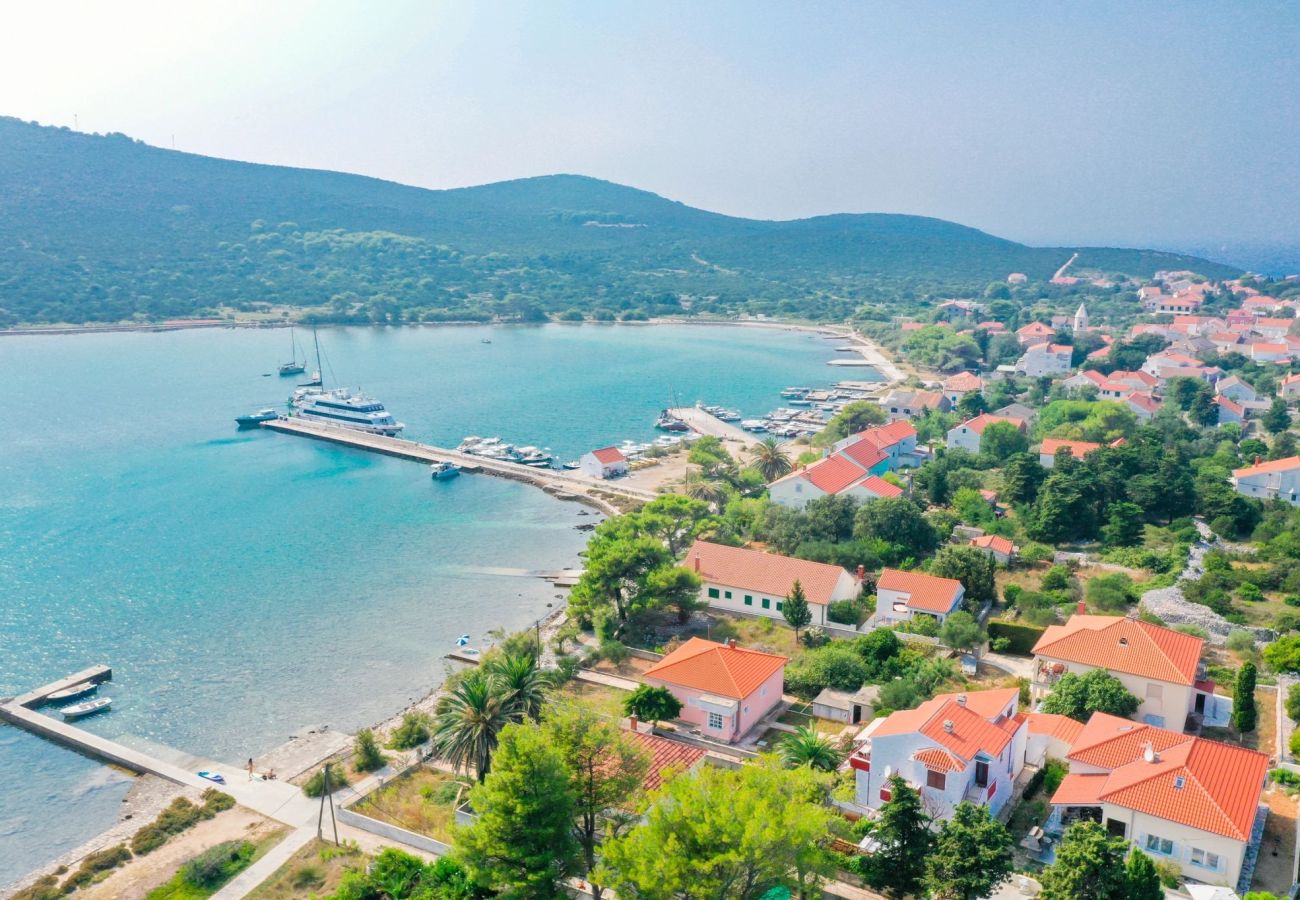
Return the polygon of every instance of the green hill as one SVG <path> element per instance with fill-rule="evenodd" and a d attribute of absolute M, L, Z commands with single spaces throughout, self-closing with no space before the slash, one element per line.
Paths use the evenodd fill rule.
<path fill-rule="evenodd" d="M 110 321 L 197 315 L 223 307 L 247 309 L 258 302 L 327 308 L 330 318 L 376 321 L 483 318 L 504 313 L 532 317 L 571 310 L 602 315 L 679 312 L 683 296 L 695 310 L 840 317 L 864 301 L 884 301 L 974 290 L 1015 270 L 1045 281 L 1073 249 L 1032 248 L 943 220 L 903 215 L 838 215 L 783 222 L 749 220 L 698 210 L 647 192 L 582 176 L 557 175 L 437 192 L 354 175 L 244 163 L 158 149 L 120 135 L 88 135 L 0 117 L 0 323 Z M 1081 263 L 1144 277 L 1159 268 L 1189 268 L 1215 278 L 1236 273 L 1233 268 L 1174 254 L 1108 249 L 1084 251 Z"/>

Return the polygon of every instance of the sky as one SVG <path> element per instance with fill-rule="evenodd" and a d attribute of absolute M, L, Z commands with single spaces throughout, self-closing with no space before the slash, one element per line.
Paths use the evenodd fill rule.
<path fill-rule="evenodd" d="M 122 132 L 160 146 L 233 159 L 354 172 L 426 187 L 456 187 L 557 172 L 580 173 L 638 187 L 699 207 L 740 216 L 783 219 L 838 212 L 899 212 L 938 216 L 1033 244 L 1109 244 L 1195 250 L 1223 257 L 1246 245 L 1300 246 L 1300 4 L 1278 0 L 1215 2 L 838 2 L 482 2 L 246 2 L 70 2 L 11 4 L 0 28 L 0 114 L 93 132 Z"/>

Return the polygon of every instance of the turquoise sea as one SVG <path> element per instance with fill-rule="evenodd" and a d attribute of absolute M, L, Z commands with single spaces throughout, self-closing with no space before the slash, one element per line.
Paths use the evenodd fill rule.
<path fill-rule="evenodd" d="M 350 730 L 386 717 L 436 685 L 444 673 L 443 656 L 460 633 L 522 627 L 563 599 L 539 580 L 482 574 L 482 567 L 555 568 L 576 562 L 592 514 L 527 486 L 483 476 L 433 484 L 422 466 L 283 435 L 235 431 L 233 415 L 284 401 L 297 378 L 264 377 L 289 353 L 288 330 L 219 330 L 0 338 L 0 383 L 6 406 L 0 434 L 0 696 L 11 695 L 98 662 L 114 666 L 113 710 L 85 727 L 129 741 L 144 740 L 231 762 L 262 753 L 311 724 Z M 385 402 L 414 439 L 452 446 L 469 433 L 551 448 L 566 460 L 598 445 L 653 437 L 653 416 L 672 399 L 726 404 L 753 417 L 781 404 L 778 391 L 787 384 L 824 384 L 870 371 L 829 369 L 831 342 L 800 332 L 734 327 L 547 326 L 320 330 L 328 382 L 361 387 Z M 75 846 L 113 822 L 128 782 L 104 766 L 0 725 L 0 885 Z"/>

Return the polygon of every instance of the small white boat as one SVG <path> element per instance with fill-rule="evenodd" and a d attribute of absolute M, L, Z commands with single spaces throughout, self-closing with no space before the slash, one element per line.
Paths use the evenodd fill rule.
<path fill-rule="evenodd" d="M 442 461 L 431 464 L 430 471 L 432 480 L 447 480 L 457 477 L 461 471 L 460 467 L 450 462 L 445 461 Z"/>
<path fill-rule="evenodd" d="M 574 460 L 563 463 L 562 468 L 566 470 L 576 470 L 580 468 L 580 461 Z"/>
<path fill-rule="evenodd" d="M 82 718 L 110 708 L 112 701 L 109 697 L 98 697 L 94 699 L 64 707 L 59 711 L 65 720 L 72 720 Z"/>
<path fill-rule="evenodd" d="M 51 693 L 46 697 L 46 701 L 58 702 L 77 699 L 95 693 L 99 683 L 87 681 L 76 684 L 62 690 Z"/>
<path fill-rule="evenodd" d="M 742 422 L 740 427 L 744 430 L 757 433 L 766 431 L 767 427 L 763 420 L 751 419 Z"/>
<path fill-rule="evenodd" d="M 225 785 L 227 780 L 221 774 L 205 770 L 202 770 L 195 773 L 200 777 L 218 784 Z"/>

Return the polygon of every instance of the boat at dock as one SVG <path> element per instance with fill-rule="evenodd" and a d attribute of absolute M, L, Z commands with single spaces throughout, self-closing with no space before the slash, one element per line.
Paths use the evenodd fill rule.
<path fill-rule="evenodd" d="M 553 460 L 553 455 L 542 449 L 531 446 L 525 446 L 516 449 L 510 458 L 514 461 L 524 465 L 538 468 L 551 467 Z"/>
<path fill-rule="evenodd" d="M 86 717 L 108 709 L 111 705 L 113 699 L 106 697 L 99 697 L 80 703 L 74 704 L 61 708 L 60 712 L 64 720 L 69 721 Z"/>
<path fill-rule="evenodd" d="M 449 480 L 458 476 L 461 472 L 461 468 L 453 463 L 447 461 L 435 462 L 430 466 L 431 478 L 434 480 Z"/>
<path fill-rule="evenodd" d="M 755 433 L 759 433 L 767 431 L 767 425 L 763 420 L 753 419 L 741 421 L 740 427 L 744 430 Z"/>
<path fill-rule="evenodd" d="M 809 387 L 788 387 L 781 391 L 780 396 L 787 399 L 798 399 L 807 395 L 811 390 Z"/>
<path fill-rule="evenodd" d="M 281 364 L 278 369 L 279 375 L 283 377 L 305 373 L 306 361 L 301 362 L 297 362 L 297 345 L 294 336 L 294 330 L 292 325 L 290 329 L 291 345 L 291 361 Z"/>
<path fill-rule="evenodd" d="M 304 393 L 296 405 L 296 415 L 304 419 L 374 434 L 395 436 L 405 428 L 404 424 L 397 421 L 381 402 L 361 393 L 353 394 L 346 387 L 332 390 Z"/>
<path fill-rule="evenodd" d="M 78 699 L 96 693 L 99 683 L 86 681 L 52 693 L 45 698 L 47 702 L 60 702 Z"/>
<path fill-rule="evenodd" d="M 663 409 L 655 423 L 657 429 L 673 432 L 684 432 L 689 430 L 689 426 L 680 419 L 672 415 L 668 409 Z"/>
<path fill-rule="evenodd" d="M 276 410 L 270 408 L 266 408 L 254 413 L 242 415 L 236 417 L 237 425 L 241 428 L 249 428 L 258 426 L 263 422 L 270 421 L 278 418 L 279 414 Z"/>

